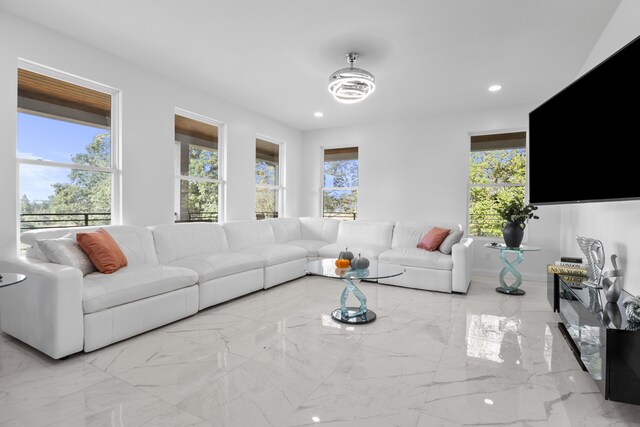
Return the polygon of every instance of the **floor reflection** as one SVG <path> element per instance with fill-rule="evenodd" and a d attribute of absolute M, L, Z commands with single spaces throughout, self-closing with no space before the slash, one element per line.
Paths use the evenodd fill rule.
<path fill-rule="evenodd" d="M 466 339 L 467 351 L 467 356 L 498 363 L 505 363 L 511 365 L 519 365 L 521 362 L 521 347 L 522 345 L 520 331 L 521 327 L 521 320 L 516 317 L 508 317 L 485 314 L 479 314 L 467 313 Z"/>

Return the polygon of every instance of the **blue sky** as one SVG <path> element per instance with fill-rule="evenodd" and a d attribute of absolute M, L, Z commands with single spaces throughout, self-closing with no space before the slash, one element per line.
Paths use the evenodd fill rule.
<path fill-rule="evenodd" d="M 17 156 L 23 158 L 48 160 L 65 163 L 71 163 L 71 156 L 85 151 L 85 147 L 92 141 L 95 135 L 108 132 L 104 129 L 46 118 L 18 112 L 17 145 Z M 69 169 L 21 165 L 20 170 L 20 195 L 26 194 L 30 200 L 46 200 L 53 192 L 51 185 L 57 182 L 63 183 L 68 182 Z"/>

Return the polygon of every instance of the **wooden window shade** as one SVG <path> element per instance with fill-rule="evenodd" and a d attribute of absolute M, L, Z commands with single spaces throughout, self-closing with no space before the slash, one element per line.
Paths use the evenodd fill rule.
<path fill-rule="evenodd" d="M 200 146 L 211 149 L 218 150 L 218 127 L 213 125 L 189 118 L 179 115 L 175 115 L 175 140 L 183 143 Z"/>
<path fill-rule="evenodd" d="M 510 133 L 507 133 L 484 135 L 471 136 L 471 151 L 486 151 L 512 149 L 522 149 L 526 148 L 526 132 L 514 132 Z"/>
<path fill-rule="evenodd" d="M 277 164 L 279 163 L 279 151 L 280 145 L 266 141 L 260 139 L 256 139 L 256 159 L 265 161 Z"/>
<path fill-rule="evenodd" d="M 346 147 L 348 148 L 325 149 L 324 152 L 324 161 L 326 162 L 339 161 L 358 160 L 358 147 Z"/>
<path fill-rule="evenodd" d="M 55 118 L 59 118 L 101 127 L 110 127 L 111 111 L 111 95 L 71 83 L 23 69 L 18 69 L 18 108 L 25 111 Z"/>

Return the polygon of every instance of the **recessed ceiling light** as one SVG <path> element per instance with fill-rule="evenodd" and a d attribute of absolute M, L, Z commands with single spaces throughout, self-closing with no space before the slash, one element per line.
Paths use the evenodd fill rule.
<path fill-rule="evenodd" d="M 320 422 L 320 418 L 316 416 L 313 416 L 312 418 L 312 422 L 313 421 L 317 423 Z"/>
<path fill-rule="evenodd" d="M 321 112 L 315 112 L 314 115 L 315 117 L 320 118 L 324 116 L 325 115 Z"/>
<path fill-rule="evenodd" d="M 502 86 L 497 84 L 489 87 L 488 90 L 491 92 L 496 92 L 501 90 L 502 88 Z"/>

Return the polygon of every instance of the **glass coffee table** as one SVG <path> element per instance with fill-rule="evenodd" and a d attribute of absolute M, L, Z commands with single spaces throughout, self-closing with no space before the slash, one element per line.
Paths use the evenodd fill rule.
<path fill-rule="evenodd" d="M 366 296 L 362 292 L 356 285 L 363 279 L 373 280 L 383 278 L 393 277 L 401 275 L 407 270 L 404 267 L 385 264 L 385 268 L 383 274 L 379 274 L 377 261 L 371 260 L 369 268 L 356 270 L 350 268 L 342 269 L 335 266 L 336 258 L 327 258 L 308 262 L 306 270 L 308 274 L 330 278 L 343 280 L 346 286 L 341 295 L 341 304 L 340 308 L 334 310 L 331 314 L 332 318 L 339 322 L 349 324 L 363 324 L 372 322 L 377 318 L 376 313 L 368 308 Z M 360 303 L 360 307 L 349 307 L 345 304 L 350 293 L 354 295 Z"/>
<path fill-rule="evenodd" d="M 519 288 L 522 282 L 522 274 L 517 270 L 516 266 L 524 260 L 524 253 L 531 251 L 540 251 L 542 248 L 522 245 L 517 248 L 508 247 L 504 244 L 488 243 L 483 246 L 485 247 L 500 250 L 500 260 L 504 266 L 499 275 L 499 281 L 501 286 L 496 288 L 497 292 L 510 295 L 524 295 L 525 291 Z M 506 283 L 505 278 L 507 274 L 511 274 L 514 278 L 514 281 L 509 285 Z M 514 260 L 508 260 L 507 255 L 515 255 Z"/>
<path fill-rule="evenodd" d="M 26 279 L 26 275 L 22 274 L 14 273 L 0 273 L 0 288 L 11 286 L 20 283 Z"/>

